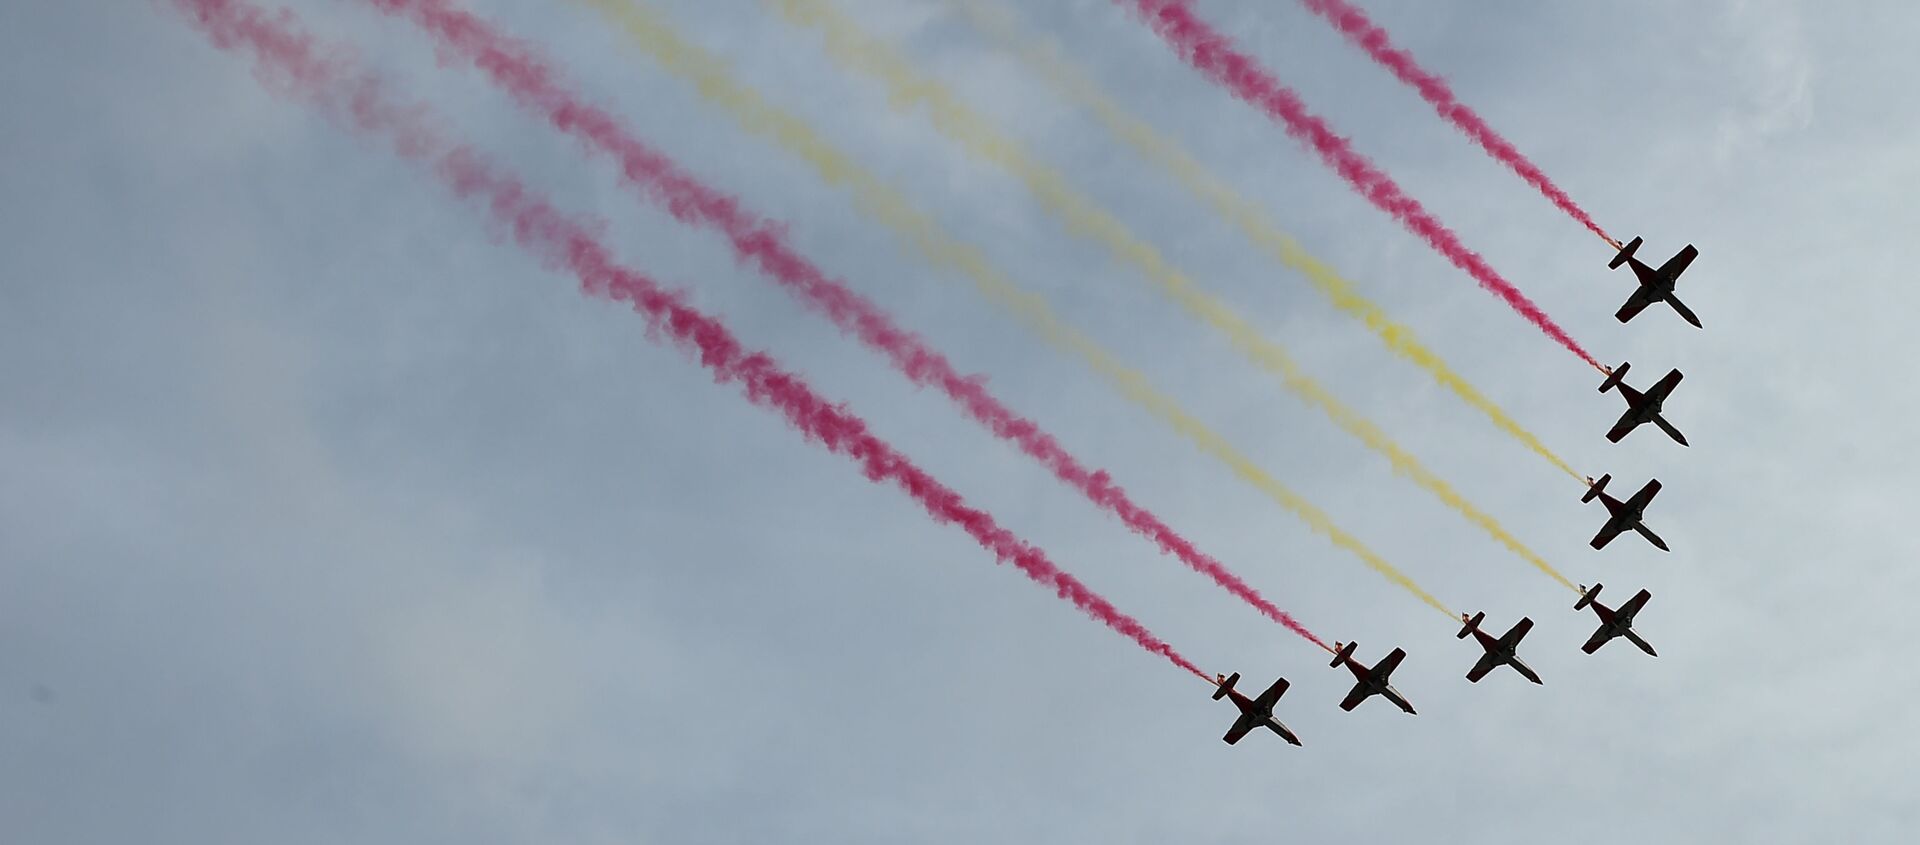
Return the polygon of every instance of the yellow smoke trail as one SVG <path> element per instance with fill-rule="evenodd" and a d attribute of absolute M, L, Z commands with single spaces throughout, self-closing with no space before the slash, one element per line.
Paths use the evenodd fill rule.
<path fill-rule="evenodd" d="M 822 0 L 764 0 L 798 24 L 814 26 L 824 32 L 828 54 L 843 65 L 877 79 L 886 86 L 898 108 L 924 103 L 937 127 L 976 156 L 994 162 L 1016 176 L 1071 229 L 1104 245 L 1115 257 L 1135 265 L 1179 305 L 1225 334 L 1238 350 L 1280 380 L 1285 387 L 1319 409 L 1344 430 L 1389 459 L 1393 468 L 1458 512 L 1518 556 L 1571 590 L 1575 585 L 1393 441 L 1375 425 L 1344 404 L 1304 372 L 1278 344 L 1268 340 L 1224 302 L 1200 291 L 1189 278 L 1166 262 L 1156 249 L 1088 199 L 1072 189 L 1061 175 L 1025 153 L 1017 143 L 1001 135 L 939 83 L 916 72 L 903 57 L 866 34 Z"/>
<path fill-rule="evenodd" d="M 770 139 L 809 163 L 826 182 L 848 188 L 863 213 L 891 228 L 934 262 L 956 269 L 968 277 L 989 300 L 1010 312 L 1051 345 L 1077 355 L 1131 401 L 1145 408 L 1337 546 L 1357 556 L 1372 569 L 1452 619 L 1459 618 L 1448 607 L 1356 538 L 1338 527 L 1328 515 L 1271 476 L 1215 432 L 1179 407 L 1173 399 L 1155 389 L 1143 374 L 1122 364 L 1094 341 L 1062 322 L 1042 297 L 1017 287 L 993 266 L 979 250 L 946 234 L 933 220 L 913 207 L 904 197 L 828 143 L 801 119 L 772 105 L 736 81 L 723 63 L 679 38 L 655 13 L 629 0 L 577 0 L 598 10 L 667 69 L 689 80 L 706 99 L 723 108 L 746 129 Z"/>
<path fill-rule="evenodd" d="M 1169 172 L 1189 190 L 1238 227 L 1247 238 L 1283 264 L 1301 272 L 1339 310 L 1364 322 L 1391 351 L 1421 368 L 1439 383 L 1488 417 L 1498 427 L 1576 481 L 1584 477 L 1452 369 L 1438 355 L 1418 341 L 1410 327 L 1391 320 L 1379 306 L 1365 298 L 1352 283 L 1307 252 L 1252 203 L 1245 199 L 1172 141 L 1126 111 L 1102 91 L 1094 81 L 1038 36 L 1023 34 L 1006 7 L 990 0 L 950 0 L 975 27 L 996 38 L 1071 100 L 1093 113 L 1105 127 L 1144 157 Z"/>

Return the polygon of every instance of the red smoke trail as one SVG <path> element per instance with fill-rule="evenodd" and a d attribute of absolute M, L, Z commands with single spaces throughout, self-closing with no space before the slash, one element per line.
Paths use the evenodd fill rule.
<path fill-rule="evenodd" d="M 420 110 L 400 108 L 387 99 L 377 78 L 350 72 L 349 60 L 340 53 L 323 53 L 287 12 L 271 16 L 238 0 L 175 0 L 221 48 L 250 50 L 263 81 L 276 91 L 311 101 L 360 130 L 385 135 L 403 157 L 426 163 L 458 196 L 484 204 L 522 246 L 576 275 L 587 294 L 625 301 L 646 318 L 651 330 L 666 334 L 713 372 L 716 382 L 738 384 L 753 403 L 780 412 L 808 438 L 857 462 L 869 480 L 890 482 L 917 500 L 937 522 L 957 524 L 983 547 L 1103 623 L 1203 680 L 1212 680 L 1187 658 L 996 522 L 869 431 L 861 418 L 819 396 L 798 376 L 782 370 L 765 353 L 751 353 L 719 322 L 683 303 L 681 295 L 618 263 L 586 227 L 569 219 L 514 179 L 496 171 L 470 148 L 443 143 L 426 125 Z"/>
<path fill-rule="evenodd" d="M 1288 134 L 1309 144 L 1321 158 L 1372 203 L 1401 221 L 1404 225 L 1552 338 L 1598 371 L 1605 371 L 1601 364 L 1520 291 L 1504 279 L 1477 254 L 1464 247 L 1453 232 L 1429 214 L 1388 176 L 1355 150 L 1323 121 L 1307 109 L 1299 97 L 1192 12 L 1186 0 L 1115 0 L 1131 7 L 1189 64 L 1283 124 Z"/>
<path fill-rule="evenodd" d="M 534 49 L 445 0 L 367 0 L 388 12 L 408 15 L 436 38 L 441 49 L 467 58 L 522 105 L 545 116 L 556 127 L 618 160 L 627 182 L 685 223 L 716 228 L 726 235 L 741 261 L 752 263 L 845 331 L 859 338 L 917 384 L 937 387 L 980 423 L 1050 469 L 1061 480 L 1118 517 L 1124 524 L 1272 619 L 1326 650 L 1325 642 L 1131 498 L 1105 472 L 1089 469 L 1039 426 L 1001 403 L 980 381 L 963 376 L 945 357 L 899 326 L 876 305 L 825 273 L 788 244 L 783 227 L 747 212 L 739 200 L 706 185 L 624 129 L 610 113 L 570 93 Z"/>
<path fill-rule="evenodd" d="M 1445 119 L 1452 123 L 1496 159 L 1505 164 L 1575 220 L 1617 248 L 1618 244 L 1580 207 L 1536 166 L 1470 108 L 1459 101 L 1444 78 L 1422 69 L 1410 53 L 1394 46 L 1386 31 L 1371 21 L 1363 11 L 1345 0 L 1301 0 L 1304 5 L 1327 20 L 1353 43 L 1402 81 L 1411 86 Z"/>

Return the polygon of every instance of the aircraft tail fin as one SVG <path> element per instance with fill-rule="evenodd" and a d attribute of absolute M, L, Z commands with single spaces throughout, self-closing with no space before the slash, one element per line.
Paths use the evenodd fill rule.
<path fill-rule="evenodd" d="M 1350 642 L 1343 644 L 1335 643 L 1340 648 L 1336 655 L 1330 663 L 1331 667 L 1339 667 L 1347 660 L 1351 657 L 1358 643 Z"/>
<path fill-rule="evenodd" d="M 1575 611 L 1584 609 L 1595 600 L 1602 587 L 1598 582 L 1593 587 L 1584 589 L 1583 594 L 1574 607 Z"/>
<path fill-rule="evenodd" d="M 1585 503 L 1591 502 L 1595 498 L 1604 491 L 1605 487 L 1610 480 L 1610 474 L 1604 474 L 1601 478 L 1596 481 L 1589 479 L 1590 483 L 1587 492 L 1583 494 L 1581 501 Z"/>
<path fill-rule="evenodd" d="M 1616 368 L 1606 370 L 1606 376 L 1598 392 L 1604 393 L 1620 385 L 1630 368 L 1630 363 L 1624 362 Z"/>
<path fill-rule="evenodd" d="M 1617 254 L 1609 263 L 1609 269 L 1617 269 L 1632 256 L 1644 240 L 1640 237 L 1635 237 L 1627 244 L 1621 248 Z"/>
<path fill-rule="evenodd" d="M 1457 638 L 1464 639 L 1468 637 L 1478 626 L 1485 618 L 1485 612 L 1478 612 L 1469 619 L 1463 613 L 1463 626 L 1457 634 Z"/>
<path fill-rule="evenodd" d="M 1240 678 L 1240 674 L 1236 672 L 1218 682 L 1216 690 L 1212 694 L 1212 700 L 1218 700 L 1226 696 L 1233 688 L 1235 684 Z"/>

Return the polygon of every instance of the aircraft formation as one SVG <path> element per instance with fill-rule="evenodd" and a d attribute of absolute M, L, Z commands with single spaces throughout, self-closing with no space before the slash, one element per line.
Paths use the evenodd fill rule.
<path fill-rule="evenodd" d="M 392 100 L 385 80 L 304 31 L 290 12 L 274 14 L 247 0 L 170 0 L 218 48 L 248 54 L 277 93 L 304 101 L 351 130 L 389 143 L 401 157 L 423 164 L 457 197 L 486 212 L 515 242 L 577 278 L 584 292 L 629 304 L 655 331 L 755 405 L 780 415 L 810 442 L 846 457 L 871 481 L 895 486 L 937 522 L 962 529 L 994 557 L 1135 644 L 1205 682 L 1239 711 L 1224 739 L 1230 745 L 1260 727 L 1297 746 L 1302 742 L 1275 714 L 1290 684 L 1283 676 L 1252 699 L 1235 688 L 1241 674 L 1211 674 L 886 441 L 844 404 L 817 393 L 805 378 L 739 340 L 721 320 L 612 256 L 613 249 L 431 118 L 429 109 Z M 1416 707 L 1391 682 L 1408 652 L 1396 647 L 1368 666 L 1351 640 L 1328 643 L 1129 496 L 1107 471 L 1088 465 L 880 308 L 842 283 L 786 239 L 786 222 L 764 218 L 652 147 L 618 115 L 575 92 L 535 49 L 451 0 L 362 0 L 370 8 L 417 25 L 433 39 L 443 66 L 463 62 L 536 117 L 620 165 L 622 186 L 687 225 L 720 234 L 739 258 L 916 383 L 942 392 L 970 417 L 1172 557 L 1326 653 L 1354 678 L 1342 711 L 1378 697 L 1412 716 Z M 1135 405 L 1384 578 L 1438 611 L 1480 651 L 1464 677 L 1475 684 L 1504 665 L 1536 686 L 1544 681 L 1518 653 L 1535 622 L 1525 615 L 1498 636 L 1484 627 L 1486 613 L 1457 613 L 1095 341 L 972 245 L 960 239 L 799 116 L 732 77 L 726 62 L 684 39 L 644 0 L 583 0 L 668 72 L 691 84 L 706 102 L 811 166 L 826 184 L 852 192 L 860 211 L 930 262 L 950 270 L 1060 353 L 1075 357 Z M 1578 593 L 1574 611 L 1592 609 L 1600 625 L 1581 648 L 1589 655 L 1618 637 L 1655 656 L 1633 625 L 1652 594 L 1644 588 L 1613 609 L 1600 601 L 1601 584 L 1577 586 L 1311 376 L 1287 352 L 1067 179 L 827 0 L 761 0 L 800 31 L 820 33 L 829 60 L 888 89 L 891 108 L 927 110 L 935 128 L 970 156 L 1007 172 L 1077 236 L 1092 240 L 1185 312 L 1231 338 L 1235 349 L 1406 476 L 1537 570 Z M 1260 208 L 1100 91 L 1095 83 L 985 0 L 949 0 L 955 11 L 1020 57 L 1029 73 L 1096 118 L 1116 138 L 1167 172 L 1279 263 L 1288 266 L 1396 353 L 1483 414 L 1492 425 L 1584 486 L 1580 503 L 1602 502 L 1608 516 L 1589 544 L 1597 551 L 1630 531 L 1664 552 L 1669 545 L 1643 521 L 1662 485 L 1652 479 L 1624 501 L 1606 491 L 1612 475 L 1581 476 L 1338 273 L 1271 222 Z M 1683 447 L 1689 442 L 1664 412 L 1683 375 L 1675 368 L 1642 391 L 1629 383 L 1630 363 L 1605 367 L 1561 327 L 1250 56 L 1180 0 L 1114 0 L 1160 37 L 1181 61 L 1297 138 L 1356 191 L 1555 343 L 1604 376 L 1598 392 L 1619 394 L 1627 406 L 1604 436 L 1615 445 L 1649 422 Z M 1299 0 L 1382 66 L 1412 85 L 1440 115 L 1613 248 L 1608 269 L 1631 268 L 1636 287 L 1614 316 L 1623 324 L 1661 301 L 1696 329 L 1702 321 L 1674 292 L 1699 251 L 1690 243 L 1656 269 L 1636 257 L 1643 238 L 1623 244 L 1606 234 L 1579 206 L 1346 0 Z"/>
<path fill-rule="evenodd" d="M 1615 316 L 1622 324 L 1629 321 L 1649 304 L 1664 300 L 1692 326 L 1702 327 L 1698 317 L 1673 295 L 1675 283 L 1699 252 L 1691 243 L 1656 270 L 1633 257 L 1643 240 L 1635 236 L 1608 265 L 1613 270 L 1628 262 L 1638 278 L 1639 288 Z M 1624 362 L 1616 368 L 1606 368 L 1600 393 L 1617 390 L 1629 406 L 1605 436 L 1615 444 L 1642 424 L 1651 422 L 1684 447 L 1688 440 L 1661 414 L 1664 401 L 1683 378 L 1676 368 L 1643 393 L 1623 382 L 1631 366 Z M 1598 498 L 1608 511 L 1608 519 L 1589 544 L 1598 551 L 1623 532 L 1636 532 L 1661 551 L 1670 551 L 1668 544 L 1643 523 L 1644 511 L 1661 489 L 1659 480 L 1653 478 L 1624 502 L 1605 492 L 1612 475 L 1604 473 L 1597 481 L 1589 476 L 1583 504 Z M 1506 665 L 1537 686 L 1545 682 L 1516 655 L 1519 644 L 1534 624 L 1525 616 L 1498 638 L 1479 628 L 1486 614 L 1463 615 L 1458 638 L 1473 637 L 1484 652 L 1465 677 L 1476 684 L 1495 668 Z M 1612 639 L 1623 637 L 1650 656 L 1658 656 L 1653 646 L 1633 630 L 1634 619 L 1652 595 L 1643 588 L 1617 608 L 1609 608 L 1597 599 L 1603 585 L 1580 588 L 1582 594 L 1572 608 L 1576 611 L 1592 608 L 1600 624 L 1581 649 L 1591 655 Z M 1416 713 L 1412 705 L 1389 684 L 1390 676 L 1406 654 L 1398 647 L 1370 668 L 1352 659 L 1354 643 L 1335 644 L 1339 650 L 1331 665 L 1350 669 L 1358 681 L 1339 707 L 1350 712 L 1371 695 L 1379 695 L 1409 714 Z M 1274 717 L 1271 709 L 1290 684 L 1283 676 L 1261 698 L 1251 702 L 1231 690 L 1237 674 L 1216 677 L 1216 699 L 1230 693 L 1243 714 L 1224 738 L 1231 745 L 1254 726 L 1267 723 L 1293 746 L 1303 744 Z"/>
<path fill-rule="evenodd" d="M 1636 236 L 1609 264 L 1610 270 L 1629 262 L 1641 286 L 1615 316 L 1624 324 L 1653 302 L 1666 301 L 1691 325 L 1701 327 L 1698 317 L 1672 295 L 1676 280 L 1698 254 L 1691 243 L 1656 270 L 1632 256 L 1643 240 Z M 1617 390 L 1629 406 L 1605 436 L 1615 444 L 1642 424 L 1651 422 L 1682 446 L 1688 445 L 1684 436 L 1662 415 L 1663 403 L 1683 377 L 1676 368 L 1643 393 L 1624 383 L 1630 365 L 1624 362 L 1616 368 L 1606 368 L 1600 393 Z M 1671 551 L 1665 541 L 1643 523 L 1645 510 L 1662 487 L 1654 478 L 1624 502 L 1605 492 L 1612 475 L 1604 473 L 1598 480 L 1588 477 L 1583 504 L 1598 498 L 1608 511 L 1609 517 L 1589 544 L 1598 551 L 1623 532 L 1636 532 L 1661 551 Z M 1475 684 L 1499 666 L 1507 666 L 1537 686 L 1545 682 L 1517 656 L 1518 645 L 1535 624 L 1525 616 L 1498 638 L 1479 628 L 1486 614 L 1461 615 L 1460 640 L 1472 636 L 1484 652 L 1464 677 Z M 1574 611 L 1592 608 L 1600 624 L 1581 649 L 1591 655 L 1612 639 L 1623 637 L 1650 656 L 1658 656 L 1653 646 L 1632 629 L 1637 615 L 1652 595 L 1643 588 L 1617 608 L 1609 608 L 1597 599 L 1603 585 L 1596 583 L 1590 588 L 1582 586 Z M 1397 647 L 1370 668 L 1351 658 L 1354 643 L 1341 643 L 1331 666 L 1349 668 L 1357 682 L 1339 706 L 1349 712 L 1369 697 L 1377 694 L 1410 715 L 1415 708 L 1390 684 L 1390 675 L 1407 654 Z M 1232 745 L 1253 727 L 1267 725 L 1295 746 L 1303 743 L 1272 715 L 1272 708 L 1290 684 L 1283 676 L 1258 699 L 1251 701 L 1231 690 L 1237 674 L 1217 676 L 1215 699 L 1231 694 L 1242 714 L 1223 739 Z"/>

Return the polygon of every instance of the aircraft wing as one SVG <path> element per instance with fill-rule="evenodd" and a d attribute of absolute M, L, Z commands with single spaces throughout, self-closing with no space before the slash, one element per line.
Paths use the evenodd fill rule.
<path fill-rule="evenodd" d="M 1675 279 L 1684 272 L 1697 255 L 1698 251 L 1693 245 L 1689 244 L 1660 267 L 1658 272 L 1670 279 Z"/>
<path fill-rule="evenodd" d="M 1289 687 L 1289 682 L 1283 678 L 1275 681 L 1272 685 L 1255 699 L 1255 704 L 1270 711 Z"/>
<path fill-rule="evenodd" d="M 1512 628 L 1501 637 L 1500 642 L 1504 645 L 1510 646 L 1520 641 L 1532 627 L 1532 620 L 1527 617 L 1522 617 Z"/>
<path fill-rule="evenodd" d="M 1650 503 L 1661 489 L 1661 484 L 1657 480 L 1651 480 L 1637 492 L 1631 498 L 1626 504 L 1629 509 L 1643 508 Z"/>
<path fill-rule="evenodd" d="M 1610 519 L 1590 542 L 1591 547 L 1597 550 L 1604 548 L 1615 537 L 1623 530 L 1614 520 Z"/>
<path fill-rule="evenodd" d="M 1663 401 L 1682 380 L 1682 373 L 1675 368 L 1648 390 L 1644 395 L 1648 401 Z"/>
<path fill-rule="evenodd" d="M 1489 653 L 1484 655 L 1479 659 L 1466 676 L 1470 682 L 1477 682 L 1498 666 L 1495 656 Z"/>
<path fill-rule="evenodd" d="M 1369 694 L 1364 683 L 1356 684 L 1340 705 L 1341 709 L 1350 712 L 1367 698 Z"/>
<path fill-rule="evenodd" d="M 1250 731 L 1261 724 L 1261 721 L 1250 715 L 1241 715 L 1222 738 L 1227 744 L 1235 744 Z"/>
<path fill-rule="evenodd" d="M 1642 589 L 1616 610 L 1616 615 L 1630 617 L 1638 612 L 1650 598 L 1650 593 L 1646 590 Z"/>
<path fill-rule="evenodd" d="M 1582 648 L 1583 652 L 1590 654 L 1594 653 L 1598 649 L 1612 638 L 1608 632 L 1608 626 L 1603 624 L 1587 641 Z"/>
<path fill-rule="evenodd" d="M 1628 409 L 1609 431 L 1606 436 L 1609 441 L 1617 443 L 1641 423 L 1634 418 L 1635 409 Z"/>
<path fill-rule="evenodd" d="M 1386 678 L 1400 663 L 1405 656 L 1405 652 L 1399 648 L 1395 648 L 1372 667 L 1371 676 L 1377 678 Z"/>
<path fill-rule="evenodd" d="M 1648 288 L 1642 286 L 1631 296 L 1616 313 L 1616 319 L 1625 324 L 1655 301 L 1647 295 Z"/>

